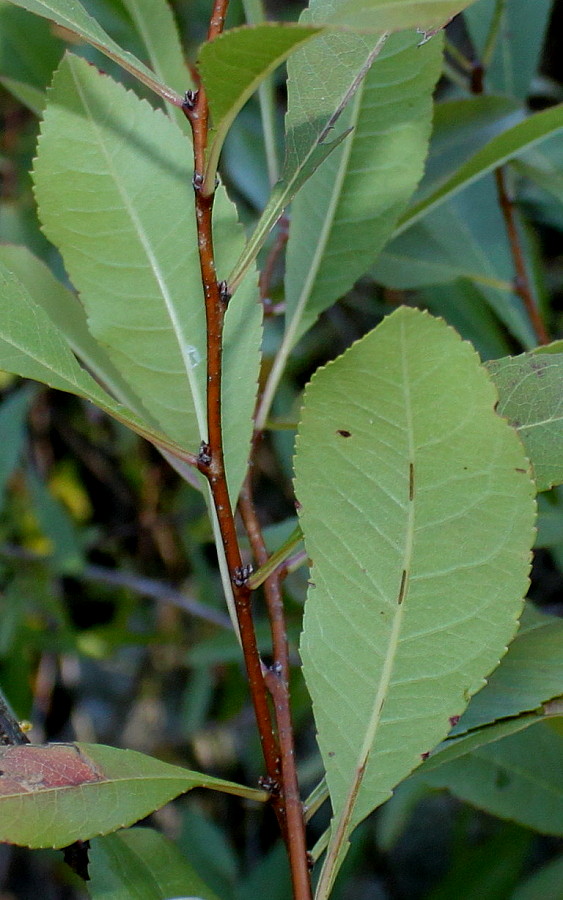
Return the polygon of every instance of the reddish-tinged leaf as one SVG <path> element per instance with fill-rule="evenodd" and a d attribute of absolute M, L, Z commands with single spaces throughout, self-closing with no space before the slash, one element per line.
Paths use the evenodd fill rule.
<path fill-rule="evenodd" d="M 265 793 L 168 764 L 138 752 L 91 744 L 53 744 L 38 746 L 29 745 L 0 747 L 0 841 L 36 848 L 47 847 L 64 847 L 78 840 L 84 840 L 128 826 L 161 807 L 180 794 L 196 787 L 212 788 L 259 800 L 267 798 Z"/>
<path fill-rule="evenodd" d="M 20 745 L 0 747 L 0 796 L 46 790 L 61 787 L 69 788 L 102 781 L 104 776 L 88 758 L 83 756 L 78 748 L 72 745 L 43 746 Z"/>

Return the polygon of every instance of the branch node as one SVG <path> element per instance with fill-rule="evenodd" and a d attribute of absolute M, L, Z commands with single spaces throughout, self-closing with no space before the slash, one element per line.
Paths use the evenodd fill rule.
<path fill-rule="evenodd" d="M 198 96 L 198 91 L 189 89 L 184 94 L 184 99 L 182 105 L 182 109 L 186 115 L 187 114 L 193 111 L 195 107 Z"/>
<path fill-rule="evenodd" d="M 252 564 L 248 564 L 241 566 L 237 566 L 234 570 L 232 578 L 233 584 L 238 587 L 246 585 L 253 572 L 253 568 Z"/>
<path fill-rule="evenodd" d="M 197 460 L 199 465 L 207 467 L 211 464 L 212 460 L 210 449 L 210 445 L 203 440 L 199 449 Z"/>
<path fill-rule="evenodd" d="M 229 290 L 228 286 L 227 281 L 223 280 L 218 285 L 220 298 L 225 307 L 227 306 L 232 296 L 231 292 Z"/>
<path fill-rule="evenodd" d="M 260 776 L 258 780 L 258 785 L 272 796 L 279 796 L 281 790 L 281 786 L 278 780 L 270 776 L 266 775 L 267 776 Z"/>
<path fill-rule="evenodd" d="M 192 183 L 195 190 L 198 194 L 201 190 L 204 182 L 204 178 L 203 173 L 195 172 L 193 176 Z"/>

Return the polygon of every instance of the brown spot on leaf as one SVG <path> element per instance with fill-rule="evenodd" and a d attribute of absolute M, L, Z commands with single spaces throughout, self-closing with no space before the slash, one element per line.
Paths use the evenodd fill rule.
<path fill-rule="evenodd" d="M 0 758 L 2 765 L 2 774 L 0 778 L 0 795 L 31 792 L 63 787 L 75 787 L 83 784 L 99 782 L 104 779 L 103 773 L 98 770 L 93 763 L 84 756 L 76 746 L 67 744 L 57 744 L 38 746 L 28 744 L 22 745 L 0 747 Z"/>
<path fill-rule="evenodd" d="M 452 728 L 457 725 L 460 719 L 460 715 L 455 715 L 450 717 L 449 718 L 450 725 Z"/>
<path fill-rule="evenodd" d="M 352 434 L 350 431 L 343 429 L 337 429 L 336 433 L 345 438 L 348 438 L 352 436 Z"/>

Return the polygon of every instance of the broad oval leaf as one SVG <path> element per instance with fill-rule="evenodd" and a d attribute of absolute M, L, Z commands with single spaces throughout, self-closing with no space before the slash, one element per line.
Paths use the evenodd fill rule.
<path fill-rule="evenodd" d="M 114 61 L 161 97 L 179 106 L 182 102 L 181 97 L 168 87 L 149 69 L 131 53 L 122 49 L 103 29 L 95 19 L 84 8 L 78 0 L 8 0 L 13 4 L 54 22 L 61 27 L 83 39 Z"/>
<path fill-rule="evenodd" d="M 101 745 L 78 743 L 70 744 L 0 746 L 0 841 L 36 848 L 63 847 L 73 842 L 108 833 L 131 824 L 164 805 L 175 797 L 196 787 L 210 788 L 260 801 L 266 799 L 264 792 L 171 765 L 135 751 L 118 749 Z"/>
<path fill-rule="evenodd" d="M 404 307 L 315 376 L 307 389 L 295 455 L 296 491 L 306 548 L 313 564 L 312 584 L 306 605 L 301 650 L 306 681 L 310 691 L 334 813 L 332 835 L 317 896 L 325 898 L 354 826 L 389 796 L 392 788 L 421 762 L 421 757 L 445 737 L 452 723 L 498 662 L 514 634 L 527 585 L 535 513 L 534 490 L 523 449 L 512 428 L 493 411 L 497 395 L 473 348 L 440 320 Z"/>
<path fill-rule="evenodd" d="M 195 452 L 206 437 L 206 323 L 199 262 L 190 163 L 191 145 L 173 121 L 79 58 L 67 55 L 54 78 L 40 138 L 34 176 L 40 215 L 47 235 L 60 249 L 68 271 L 86 309 L 90 330 L 154 419 L 172 439 Z M 225 323 L 223 421 L 229 481 L 234 498 L 244 475 L 252 427 L 251 417 L 255 400 L 261 333 L 261 309 L 256 300 L 256 286 L 248 279 L 230 301 Z M 216 199 L 214 222 L 219 277 L 224 278 L 244 244 L 234 208 L 221 188 Z"/>
<path fill-rule="evenodd" d="M 439 39 L 419 48 L 420 37 L 410 34 L 391 36 L 369 71 L 341 119 L 341 127 L 353 129 L 349 137 L 316 172 L 299 193 L 292 206 L 290 231 L 286 257 L 286 340 L 290 349 L 324 309 L 348 291 L 373 261 L 391 233 L 397 220 L 422 175 L 431 127 L 433 89 L 441 70 L 441 43 Z M 291 78 L 318 78 L 319 85 L 326 85 L 333 62 L 333 55 L 308 53 L 306 49 L 287 66 Z M 347 36 L 333 36 L 332 43 L 347 40 Z"/>
<path fill-rule="evenodd" d="M 507 357 L 487 363 L 487 367 L 499 393 L 498 411 L 514 426 L 523 442 L 532 465 L 538 491 L 543 491 L 563 482 L 563 353 L 527 353 L 514 357 Z"/>

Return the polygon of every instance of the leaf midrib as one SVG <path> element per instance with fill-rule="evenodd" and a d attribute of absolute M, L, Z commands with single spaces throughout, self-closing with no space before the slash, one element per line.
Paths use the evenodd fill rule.
<path fill-rule="evenodd" d="M 400 635 L 404 617 L 405 605 L 409 591 L 414 543 L 415 502 L 416 488 L 408 499 L 406 531 L 400 584 L 390 637 L 377 691 L 372 708 L 372 712 L 355 767 L 355 776 L 341 813 L 331 829 L 331 837 L 321 875 L 315 900 L 325 900 L 331 888 L 342 845 L 348 836 L 354 809 L 380 724 L 385 699 L 389 691 L 400 642 Z M 415 473 L 415 454 L 411 398 L 407 351 L 405 337 L 405 321 L 401 325 L 403 389 L 408 447 L 408 463 Z"/>

